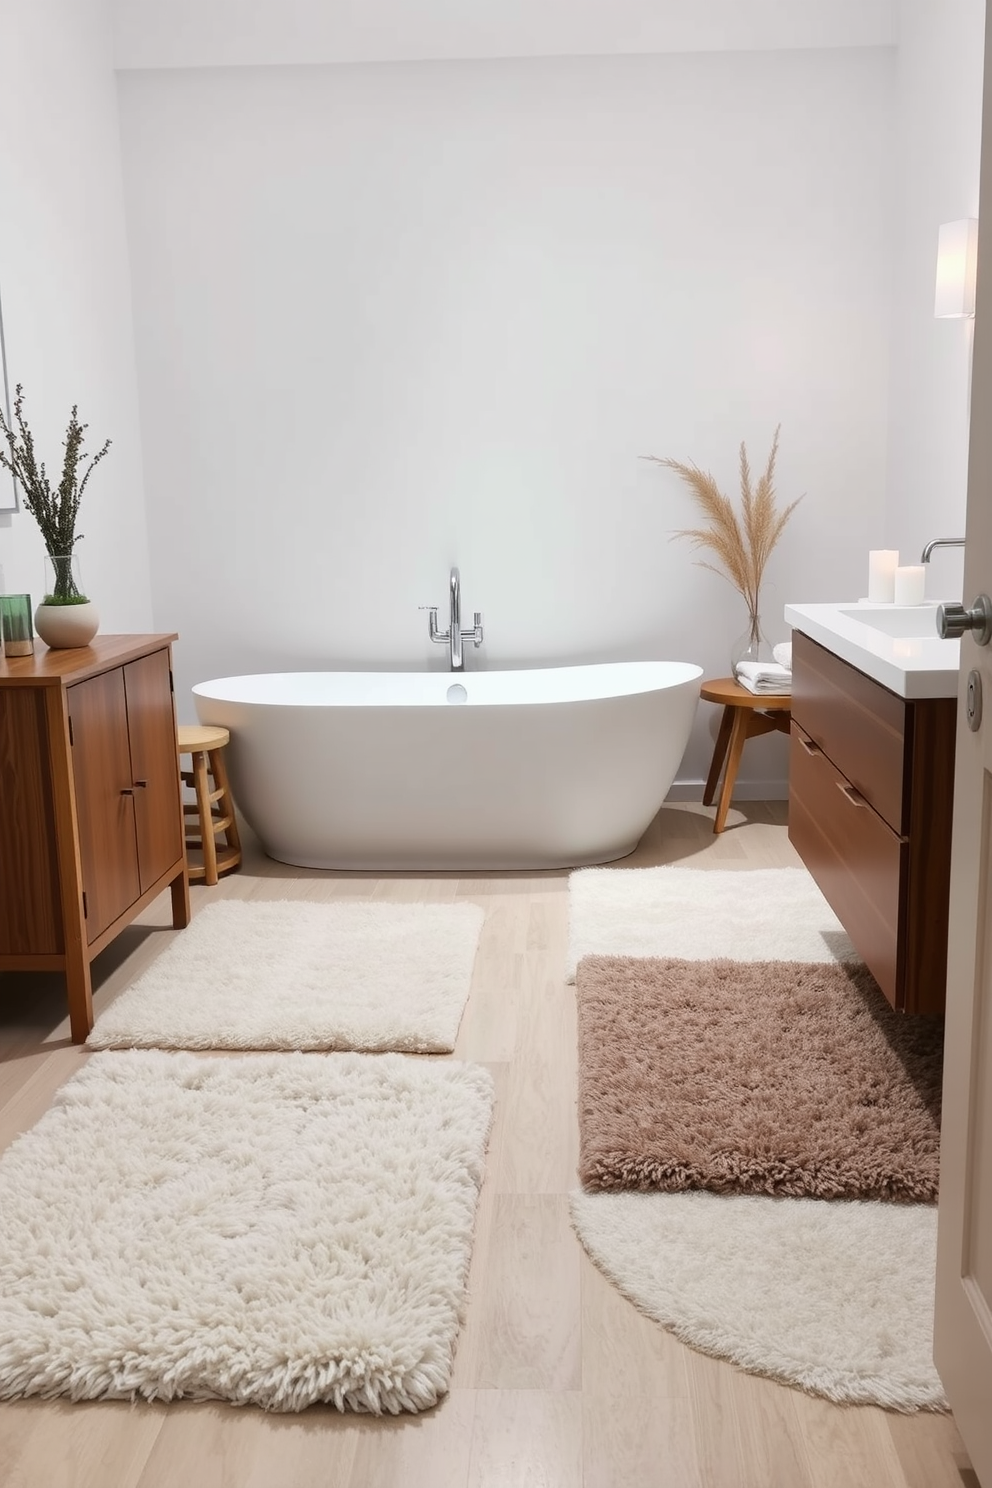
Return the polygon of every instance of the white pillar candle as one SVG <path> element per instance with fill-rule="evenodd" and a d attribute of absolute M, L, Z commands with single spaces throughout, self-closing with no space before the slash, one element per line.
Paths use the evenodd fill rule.
<path fill-rule="evenodd" d="M 868 600 L 874 603 L 894 603 L 895 574 L 899 559 L 898 550 L 870 550 L 869 555 L 869 569 Z"/>
<path fill-rule="evenodd" d="M 919 605 L 924 602 L 925 570 L 924 566 L 897 566 L 894 573 L 894 601 L 896 605 Z"/>

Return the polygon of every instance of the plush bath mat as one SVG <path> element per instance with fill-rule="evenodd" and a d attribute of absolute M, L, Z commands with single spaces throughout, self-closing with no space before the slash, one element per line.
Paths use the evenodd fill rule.
<path fill-rule="evenodd" d="M 571 1201 L 573 1224 L 590 1257 L 635 1306 L 699 1350 L 840 1403 L 873 1404 L 902 1411 L 947 1409 L 947 1403 L 931 1357 L 937 1213 L 932 1206 L 694 1194 L 573 1194 Z"/>
<path fill-rule="evenodd" d="M 98 1017 L 87 1043 L 96 1048 L 145 1047 L 240 1049 L 340 1049 L 451 1052 L 468 995 L 475 953 L 485 913 L 479 905 L 223 900 L 203 907 L 186 930 L 176 935 L 155 962 Z"/>
<path fill-rule="evenodd" d="M 942 1053 L 942 1021 L 895 1014 L 863 965 L 588 957 L 578 968 L 580 1178 L 593 1190 L 701 1188 L 721 1192 L 933 1202 L 937 1197 Z"/>
<path fill-rule="evenodd" d="M 574 980 L 576 964 L 585 954 L 698 958 L 727 957 L 743 960 L 843 961 L 857 959 L 851 942 L 810 874 L 803 868 L 716 870 L 657 867 L 636 869 L 595 868 L 572 871 L 569 880 L 570 937 L 567 979 Z"/>
<path fill-rule="evenodd" d="M 0 1399 L 31 1395 L 95 1399 L 215 1398 L 293 1412 L 320 1400 L 347 1411 L 392 1412 L 425 1410 L 446 1393 L 465 1296 L 477 1198 L 492 1110 L 492 1077 L 481 1067 L 450 1061 L 420 1061 L 398 1056 L 285 1054 L 222 1059 L 146 1051 L 97 1055 L 57 1093 L 52 1109 L 0 1159 Z"/>

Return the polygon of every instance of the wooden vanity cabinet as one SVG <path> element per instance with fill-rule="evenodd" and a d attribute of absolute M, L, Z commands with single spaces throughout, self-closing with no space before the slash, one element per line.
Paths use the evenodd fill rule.
<path fill-rule="evenodd" d="M 955 699 L 903 699 L 800 632 L 794 630 L 789 812 L 789 836 L 893 1008 L 910 1013 L 941 1014 L 945 1000 L 956 703 Z"/>
<path fill-rule="evenodd" d="M 190 917 L 171 664 L 171 635 L 97 637 L 90 647 L 56 651 L 41 649 L 33 656 L 0 660 L 0 970 L 62 970 L 66 976 L 72 1041 L 83 1043 L 93 1024 L 90 961 L 166 887 L 171 889 L 173 926 L 184 927 Z"/>

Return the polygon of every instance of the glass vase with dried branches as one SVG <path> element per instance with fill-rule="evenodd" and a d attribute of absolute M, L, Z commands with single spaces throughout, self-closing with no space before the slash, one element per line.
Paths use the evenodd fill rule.
<path fill-rule="evenodd" d="M 79 421 L 77 404 L 72 407 L 65 438 L 61 478 L 56 486 L 48 476 L 45 463 L 37 459 L 33 436 L 24 414 L 24 395 L 22 386 L 18 383 L 15 392 L 13 429 L 9 426 L 0 407 L 0 464 L 21 484 L 24 508 L 34 517 L 42 534 L 53 574 L 52 592 L 45 595 L 44 604 L 63 605 L 88 605 L 89 599 L 79 588 L 73 564 L 74 548 L 82 536 L 75 531 L 81 499 L 92 472 L 108 452 L 111 442 L 108 438 L 82 469 L 86 457 L 83 446 L 87 425 Z"/>
<path fill-rule="evenodd" d="M 732 649 L 731 659 L 734 670 L 742 660 L 765 660 L 771 657 L 761 632 L 760 591 L 767 562 L 795 508 L 803 498 L 799 497 L 780 510 L 775 497 L 774 478 L 780 430 L 777 426 L 765 470 L 753 481 L 745 444 L 742 440 L 739 454 L 741 509 L 739 517 L 730 499 L 721 492 L 713 476 L 694 463 L 653 456 L 643 457 L 673 470 L 686 482 L 701 513 L 708 519 L 707 525 L 673 532 L 673 538 L 688 538 L 696 548 L 710 551 L 718 563 L 698 559 L 699 565 L 725 577 L 744 599 L 748 613 L 748 629 Z"/>

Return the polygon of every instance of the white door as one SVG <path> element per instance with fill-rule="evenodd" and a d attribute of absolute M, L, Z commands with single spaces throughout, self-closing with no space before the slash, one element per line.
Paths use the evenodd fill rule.
<path fill-rule="evenodd" d="M 992 644 L 981 646 L 968 634 L 962 640 L 958 710 L 951 888 L 951 913 L 938 1236 L 935 1360 L 974 1469 L 985 1488 L 992 1488 L 992 897 Z M 965 562 L 965 599 L 969 606 L 978 594 L 992 595 L 992 5 L 987 20 L 979 253 L 979 286 L 975 329 Z M 974 672 L 980 680 L 985 716 L 975 732 L 967 722 L 967 681 Z"/>

